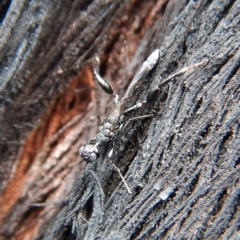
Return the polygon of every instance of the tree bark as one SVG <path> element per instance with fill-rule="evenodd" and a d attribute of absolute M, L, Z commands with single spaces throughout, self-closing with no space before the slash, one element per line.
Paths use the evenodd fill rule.
<path fill-rule="evenodd" d="M 240 219 L 239 199 L 240 189 L 239 151 L 240 147 L 239 128 L 240 106 L 239 102 L 240 56 L 240 0 L 188 1 L 107 1 L 101 0 L 97 2 L 76 0 L 72 1 L 17 1 L 5 1 L 1 8 L 2 19 L 0 45 L 1 49 L 0 128 L 1 179 L 0 212 L 1 235 L 3 239 L 195 239 L 240 239 Z M 130 100 L 128 107 L 147 99 L 147 105 L 127 114 L 122 128 L 116 130 L 114 140 L 101 147 L 101 153 L 96 162 L 69 168 L 78 161 L 78 148 L 95 136 L 99 120 L 92 116 L 101 109 L 100 116 L 105 116 L 113 106 L 112 99 L 100 90 L 97 94 L 97 107 L 91 102 L 95 99 L 94 80 L 91 68 L 96 55 L 99 59 L 99 69 L 101 76 L 108 80 L 117 93 L 123 94 L 144 58 L 156 48 L 160 48 L 160 59 L 154 68 L 143 81 Z M 113 163 L 120 168 L 132 192 L 128 193 L 118 174 L 109 163 L 108 154 L 113 146 Z M 172 74 L 203 61 L 202 65 L 185 72 L 158 88 L 159 84 Z"/>

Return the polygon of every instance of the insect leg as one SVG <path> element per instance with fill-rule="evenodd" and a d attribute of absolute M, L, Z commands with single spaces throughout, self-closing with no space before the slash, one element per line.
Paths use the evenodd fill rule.
<path fill-rule="evenodd" d="M 140 108 L 145 105 L 146 105 L 147 102 L 145 101 L 138 103 L 131 107 L 125 110 L 123 113 L 126 113 L 136 109 Z"/>
<path fill-rule="evenodd" d="M 100 201 L 102 206 L 103 206 L 105 195 L 103 190 L 101 186 L 101 184 L 99 180 L 99 179 L 94 171 L 90 170 L 91 175 L 92 175 L 96 182 L 98 186 L 99 191 L 98 191 L 99 193 L 98 194 L 100 195 L 99 200 Z"/>
<path fill-rule="evenodd" d="M 129 193 L 130 195 L 132 192 L 128 186 L 128 185 L 125 179 L 121 173 L 120 169 L 117 167 L 116 166 L 111 159 L 111 158 L 113 154 L 113 149 L 111 149 L 111 151 L 109 153 L 109 159 L 108 157 L 109 162 L 112 166 L 118 173 L 127 189 L 127 190 Z"/>
<path fill-rule="evenodd" d="M 181 70 L 171 75 L 160 83 L 158 86 L 158 88 L 162 85 L 174 78 L 183 74 L 191 70 L 207 63 L 209 61 L 205 59 L 205 60 L 202 61 L 193 65 L 190 65 L 192 66 L 182 68 Z"/>

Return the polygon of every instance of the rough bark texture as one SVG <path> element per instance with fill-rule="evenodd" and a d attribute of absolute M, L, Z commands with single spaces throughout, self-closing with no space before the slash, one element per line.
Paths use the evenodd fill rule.
<path fill-rule="evenodd" d="M 240 0 L 186 1 L 102 1 L 17 1 L 4 1 L 0 8 L 1 19 L 0 56 L 1 60 L 0 71 L 0 130 L 1 134 L 0 145 L 1 172 L 0 219 L 2 239 L 201 239 L 240 239 L 240 188 L 239 151 L 240 147 L 239 128 L 240 105 L 239 100 L 240 64 Z M 108 80 L 118 93 L 123 93 L 138 67 L 149 53 L 156 48 L 160 48 L 161 56 L 157 65 L 136 91 L 128 106 L 145 99 L 149 101 L 145 107 L 128 114 L 127 119 L 152 114 L 151 117 L 130 121 L 116 133 L 113 143 L 101 147 L 101 155 L 97 162 L 87 165 L 83 173 L 83 165 L 73 168 L 67 167 L 77 161 L 79 147 L 96 134 L 96 119 L 91 121 L 94 110 L 98 112 L 100 106 L 94 107 L 90 101 L 95 98 L 91 62 L 95 54 L 99 55 L 101 75 Z M 129 194 L 117 174 L 108 162 L 108 152 L 113 147 L 113 162 L 121 169 L 133 193 Z M 157 89 L 159 83 L 173 73 L 204 60 L 206 64 L 190 70 Z M 101 101 L 101 110 L 104 116 L 111 106 L 112 99 L 104 95 L 97 96 Z M 59 200 L 59 206 L 50 204 Z M 31 205 L 44 202 L 48 205 Z"/>

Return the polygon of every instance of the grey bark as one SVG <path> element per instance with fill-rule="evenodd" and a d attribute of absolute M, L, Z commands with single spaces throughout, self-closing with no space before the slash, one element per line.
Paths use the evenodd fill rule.
<path fill-rule="evenodd" d="M 158 66 L 153 74 L 148 79 L 151 83 L 150 88 L 170 73 L 176 71 L 184 65 L 189 65 L 199 62 L 205 58 L 209 59 L 208 64 L 180 77 L 160 90 L 141 114 L 146 114 L 155 110 L 156 112 L 151 120 L 138 120 L 128 125 L 125 129 L 118 132 L 118 136 L 114 142 L 115 153 L 114 158 L 116 164 L 120 166 L 134 192 L 133 194 L 128 194 L 123 184 L 116 180 L 117 176 L 107 163 L 107 153 L 103 154 L 96 164 L 88 165 L 83 176 L 78 180 L 68 206 L 60 215 L 52 233 L 48 239 L 76 238 L 81 239 L 218 239 L 239 238 L 239 166 L 239 63 L 240 59 L 239 44 L 239 2 L 215 2 L 209 3 L 191 2 L 176 20 L 174 29 L 169 37 L 161 44 L 161 58 Z M 149 90 L 145 88 L 138 99 L 147 94 Z M 137 136 L 140 131 L 143 131 L 142 137 Z"/>
<path fill-rule="evenodd" d="M 71 193 L 67 205 L 57 215 L 52 217 L 52 226 L 47 221 L 42 227 L 37 239 L 236 239 L 240 239 L 239 180 L 240 173 L 239 166 L 239 126 L 240 106 L 239 102 L 240 56 L 240 1 L 190 1 L 176 19 L 165 29 L 162 19 L 157 18 L 142 38 L 130 64 L 120 63 L 119 67 L 126 68 L 130 73 L 154 48 L 160 48 L 161 56 L 157 65 L 136 92 L 129 105 L 147 99 L 147 106 L 129 114 L 129 118 L 153 114 L 152 117 L 131 121 L 116 133 L 113 143 L 102 147 L 102 153 L 97 162 L 88 164 L 83 174 L 79 176 Z M 21 142 L 47 107 L 47 103 L 69 76 L 74 74 L 83 67 L 99 46 L 108 48 L 103 36 L 111 26 L 111 21 L 123 15 L 125 3 L 115 1 L 111 3 L 100 1 L 100 4 L 77 1 L 68 5 L 56 1 L 48 10 L 48 24 L 40 24 L 44 11 L 40 4 L 32 2 L 32 7 L 27 9 L 37 14 L 34 22 L 24 19 L 19 22 L 21 31 L 16 26 L 1 38 L 1 62 L 1 141 L 2 181 L 9 176 L 11 166 L 16 158 Z M 207 63 L 186 73 L 157 89 L 157 85 L 175 71 L 207 59 Z M 108 152 L 114 146 L 114 163 L 120 168 L 133 192 L 129 194 L 117 174 L 108 162 Z M 88 17 L 77 18 L 77 8 L 82 10 Z M 4 234 L 11 236 L 15 230 L 8 232 L 5 227 Z M 30 23 L 23 30 L 21 21 Z M 59 76 L 56 66 L 61 67 L 63 73 Z M 21 41 L 14 37 L 14 33 L 22 36 Z M 69 13 L 66 9 L 72 9 L 71 18 L 67 18 Z M 20 64 L 26 56 L 28 63 Z M 77 19 L 74 28 L 71 19 Z M 165 5 L 166 12 L 172 1 Z M 58 17 L 58 23 L 50 21 Z M 24 103 L 25 111 L 19 111 Z M 43 51 L 49 55 L 42 56 Z M 43 31 L 44 26 L 49 30 Z M 163 34 L 161 27 L 165 30 Z"/>

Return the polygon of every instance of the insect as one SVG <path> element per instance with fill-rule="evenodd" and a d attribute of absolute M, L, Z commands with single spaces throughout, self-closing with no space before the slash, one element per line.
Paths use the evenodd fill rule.
<path fill-rule="evenodd" d="M 91 140 L 89 144 L 86 144 L 79 149 L 79 153 L 82 158 L 88 162 L 93 162 L 97 160 L 99 153 L 98 147 L 105 144 L 111 140 L 114 135 L 114 131 L 116 128 L 119 121 L 120 117 L 134 90 L 140 84 L 140 80 L 147 76 L 147 75 L 153 68 L 156 64 L 159 58 L 159 48 L 151 53 L 147 59 L 142 63 L 142 65 L 132 80 L 126 92 L 119 102 L 119 96 L 115 93 L 115 106 L 109 116 L 105 119 L 100 127 L 98 132 L 95 138 Z M 100 86 L 106 93 L 113 94 L 113 91 L 111 87 L 94 69 L 94 74 L 97 81 Z M 114 168 L 119 174 L 127 188 L 128 192 L 131 193 L 131 191 L 128 186 L 120 171 L 113 163 L 110 159 L 112 155 L 113 151 L 111 150 L 109 154 L 109 160 L 111 164 Z M 141 107 L 138 103 L 134 108 Z"/>
<path fill-rule="evenodd" d="M 124 110 L 135 89 L 141 84 L 141 80 L 145 78 L 154 67 L 157 64 L 161 50 L 157 49 L 153 51 L 143 63 L 132 80 L 121 100 L 119 102 L 119 97 L 117 94 L 113 94 L 113 91 L 110 85 L 94 70 L 94 75 L 96 80 L 100 86 L 106 93 L 111 94 L 115 96 L 115 106 L 107 118 L 103 121 L 95 138 L 91 140 L 89 144 L 86 144 L 79 149 L 79 154 L 84 160 L 88 162 L 92 162 L 96 161 L 99 156 L 99 147 L 108 143 L 113 137 L 121 116 L 123 114 L 134 109 L 141 107 L 145 103 L 139 103 L 128 109 Z M 159 84 L 158 87 L 163 84 L 175 77 L 180 75 L 192 69 L 201 65 L 204 61 L 203 62 L 184 68 L 178 72 L 170 76 Z M 113 152 L 113 148 L 108 155 L 110 163 L 113 167 L 119 174 L 129 193 L 132 193 L 126 182 L 120 171 L 114 164 L 111 159 Z"/>

